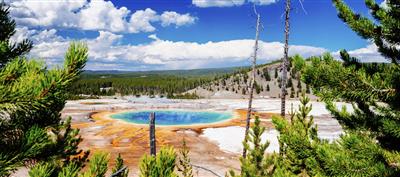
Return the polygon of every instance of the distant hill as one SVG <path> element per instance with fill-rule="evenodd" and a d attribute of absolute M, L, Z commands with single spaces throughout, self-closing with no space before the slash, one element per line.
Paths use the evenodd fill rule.
<path fill-rule="evenodd" d="M 179 98 L 197 98 L 197 95 L 187 95 L 181 96 L 180 94 L 204 84 L 231 75 L 236 72 L 247 68 L 249 67 L 232 67 L 228 68 L 213 68 L 203 69 L 181 70 L 149 71 L 116 71 L 112 70 L 106 71 L 86 71 L 82 74 L 80 79 L 71 86 L 70 93 L 78 98 L 82 95 L 98 96 L 103 95 L 147 95 L 151 96 L 158 95 L 166 96 L 170 98 L 177 98 L 174 96 L 179 96 Z"/>
<path fill-rule="evenodd" d="M 80 80 L 73 85 L 71 92 L 74 95 L 147 95 L 162 95 L 171 98 L 199 98 L 248 98 L 248 86 L 250 83 L 251 68 L 247 66 L 243 67 L 215 68 L 202 69 L 180 70 L 144 71 L 118 71 L 114 70 L 94 71 L 85 71 L 82 75 Z M 275 61 L 270 63 L 257 66 L 256 83 L 254 94 L 256 98 L 280 98 L 281 91 L 280 86 L 281 71 L 280 66 L 280 61 Z M 310 93 L 308 96 L 312 99 L 317 98 L 311 94 L 311 90 L 306 84 L 298 81 L 299 73 L 295 73 L 289 65 L 287 89 L 288 94 L 287 98 L 297 99 L 302 91 Z"/>
<path fill-rule="evenodd" d="M 231 74 L 239 70 L 249 68 L 248 66 L 243 66 L 245 67 L 239 67 L 217 68 L 196 69 L 184 70 L 165 70 L 143 71 L 130 71 L 108 70 L 88 70 L 84 71 L 83 76 L 84 77 L 103 77 L 111 76 L 116 77 L 138 77 L 150 75 L 163 75 L 183 77 L 200 77 L 205 76 L 203 77 L 217 76 L 227 74 Z"/>
<path fill-rule="evenodd" d="M 250 84 L 250 80 L 251 72 L 249 67 L 238 72 L 237 70 L 235 73 L 227 75 L 221 78 L 208 83 L 206 83 L 193 89 L 186 93 L 195 94 L 203 98 L 248 98 L 248 87 Z M 281 70 L 281 64 L 278 60 L 270 63 L 262 65 L 257 66 L 256 81 L 255 87 L 256 91 L 254 92 L 255 98 L 280 98 L 281 90 L 280 86 Z M 309 93 L 308 95 L 312 100 L 317 98 L 311 94 L 311 89 L 304 83 L 299 80 L 300 76 L 299 73 L 294 73 L 293 69 L 289 66 L 288 76 L 287 91 L 287 98 L 295 99 L 301 96 L 301 92 L 305 92 Z"/>

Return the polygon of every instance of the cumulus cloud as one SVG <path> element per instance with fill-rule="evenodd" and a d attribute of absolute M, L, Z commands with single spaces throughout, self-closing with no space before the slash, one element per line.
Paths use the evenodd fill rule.
<path fill-rule="evenodd" d="M 216 67 L 243 66 L 251 64 L 249 59 L 252 55 L 254 42 L 252 39 L 245 39 L 203 43 L 165 40 L 159 38 L 155 33 L 148 36 L 152 41 L 146 44 L 131 45 L 119 43 L 124 36 L 105 31 L 100 31 L 98 36 L 93 39 L 83 39 L 89 45 L 89 62 L 86 69 L 101 70 L 144 70 L 189 69 Z M 64 54 L 69 44 L 69 40 L 56 35 L 56 31 L 52 30 L 47 30 L 43 31 L 31 31 L 32 36 L 27 36 L 36 41 L 35 45 L 30 54 L 33 57 L 45 59 L 48 64 L 53 65 L 62 63 Z M 283 55 L 283 43 L 279 42 L 270 42 L 260 41 L 259 48 L 258 63 L 265 63 L 273 60 L 280 59 Z M 364 48 L 348 51 L 350 55 L 358 58 L 363 62 L 388 62 L 385 58 L 378 53 L 377 48 L 373 43 Z M 329 51 L 323 48 L 303 45 L 290 45 L 289 55 L 299 54 L 304 57 L 319 55 Z M 335 58 L 339 58 L 339 52 L 331 52 Z M 47 37 L 47 40 L 36 40 Z"/>
<path fill-rule="evenodd" d="M 125 7 L 116 7 L 111 1 L 99 0 L 70 0 L 48 1 L 26 0 L 8 0 L 11 7 L 11 14 L 16 20 L 18 24 L 30 27 L 35 27 L 70 28 L 86 30 L 104 30 L 113 32 L 134 33 L 155 31 L 155 27 L 151 23 L 159 23 L 163 26 L 175 25 L 176 27 L 193 24 L 197 18 L 188 14 L 181 14 L 171 11 L 166 11 L 160 14 L 149 8 L 132 12 Z"/>
<path fill-rule="evenodd" d="M 11 7 L 11 15 L 16 18 L 17 22 L 22 25 L 41 26 L 52 26 L 73 27 L 77 26 L 78 16 L 74 11 L 75 11 L 87 4 L 86 0 L 68 0 L 52 1 L 18 0 L 8 0 Z"/>
<path fill-rule="evenodd" d="M 63 38 L 57 35 L 57 30 L 53 29 L 48 29 L 50 30 L 36 31 L 36 30 L 34 31 L 38 33 L 32 38 L 31 39 L 32 41 L 37 43 L 40 42 L 53 42 L 65 40 Z"/>
<path fill-rule="evenodd" d="M 152 40 L 150 43 L 133 45 L 129 44 L 121 44 L 122 35 L 106 31 L 99 31 L 99 35 L 95 38 L 91 39 L 82 39 L 89 45 L 89 62 L 86 69 L 103 70 L 119 69 L 124 70 L 143 70 L 166 69 L 189 69 L 213 67 L 223 67 L 248 65 L 250 62 L 249 58 L 252 56 L 254 41 L 251 39 L 244 39 L 224 41 L 200 43 L 196 42 L 172 41 L 161 39 L 155 34 L 152 34 L 147 37 Z M 30 30 L 25 27 L 21 28 L 17 28 L 17 32 L 12 38 L 13 42 L 28 38 L 34 41 L 35 45 L 30 54 L 31 57 L 44 59 L 49 65 L 57 65 L 62 63 L 65 52 L 67 50 L 70 40 L 57 35 L 57 30 L 53 29 L 40 31 L 38 30 Z M 260 41 L 259 46 L 260 48 L 258 58 L 259 63 L 265 63 L 273 60 L 280 59 L 283 55 L 283 43 L 279 42 L 270 42 Z M 373 43 L 364 48 L 348 51 L 350 55 L 358 58 L 363 62 L 388 62 L 385 58 L 379 54 L 377 48 Z M 299 54 L 305 57 L 318 55 L 329 51 L 323 48 L 301 45 L 290 45 L 289 55 Z M 336 58 L 340 58 L 339 51 L 331 53 Z"/>
<path fill-rule="evenodd" d="M 34 35 L 37 32 L 34 30 L 30 30 L 26 27 L 18 27 L 14 30 L 16 30 L 16 33 L 12 36 L 11 37 L 11 41 L 16 42 L 20 42 L 25 39 L 29 37 Z"/>
<path fill-rule="evenodd" d="M 120 32 L 125 30 L 127 25 L 125 19 L 130 12 L 126 7 L 116 8 L 111 1 L 96 0 L 98 1 L 91 1 L 83 6 L 81 10 L 75 15 L 79 17 L 78 24 L 79 27 L 86 30 L 107 30 L 115 32 Z"/>
<path fill-rule="evenodd" d="M 136 33 L 141 31 L 146 32 L 151 32 L 155 30 L 155 27 L 150 23 L 156 21 L 160 20 L 156 12 L 153 10 L 149 8 L 148 8 L 144 10 L 139 10 L 134 13 L 131 17 L 130 19 L 130 23 L 129 28 L 128 26 L 129 31 Z"/>
<path fill-rule="evenodd" d="M 16 42 L 20 42 L 25 39 L 29 38 L 31 40 L 35 43 L 45 42 L 49 42 L 60 41 L 64 40 L 63 38 L 57 35 L 57 30 L 53 29 L 38 31 L 40 30 L 33 30 L 29 29 L 26 27 L 18 27 L 14 30 L 16 30 L 16 33 L 11 37 L 11 41 Z"/>
<path fill-rule="evenodd" d="M 113 61 L 117 60 L 118 55 L 115 55 L 114 46 L 118 45 L 118 41 L 120 41 L 121 40 L 123 36 L 121 35 L 117 35 L 110 32 L 104 31 L 100 31 L 98 37 L 94 39 L 85 40 L 87 43 L 89 47 L 89 56 L 94 59 L 101 59 L 107 61 Z"/>
<path fill-rule="evenodd" d="M 172 41 L 161 39 L 154 34 L 148 36 L 152 41 L 146 44 L 133 45 L 120 43 L 124 35 L 115 34 L 107 31 L 100 31 L 96 38 L 83 40 L 89 45 L 89 62 L 86 69 L 102 69 L 143 70 L 166 69 L 190 69 L 210 67 L 218 67 L 239 66 L 248 65 L 253 49 L 254 41 L 250 39 L 233 40 L 225 41 L 200 43 L 194 42 Z M 53 65 L 62 63 L 64 54 L 69 44 L 69 40 L 56 35 L 56 30 L 46 30 L 44 31 L 32 31 L 33 36 L 27 36 L 32 39 L 42 39 L 36 41 L 30 55 L 37 58 L 43 58 L 49 64 Z M 270 42 L 260 41 L 259 63 L 263 63 L 283 57 L 283 44 L 279 42 Z M 305 57 L 315 55 L 320 55 L 328 50 L 321 48 L 309 46 L 293 45 L 290 49 L 290 55 L 299 53 Z M 45 36 L 50 39 L 44 40 Z"/>
<path fill-rule="evenodd" d="M 249 60 L 248 59 L 252 53 L 254 41 L 250 39 L 214 42 L 200 43 L 195 42 L 171 41 L 160 39 L 154 35 L 148 36 L 155 40 L 148 44 L 144 45 L 131 45 L 113 46 L 112 51 L 102 50 L 109 55 L 107 59 L 118 62 L 120 60 L 131 61 L 139 63 L 143 65 L 151 65 L 160 66 L 164 69 L 188 69 L 208 67 L 221 67 L 228 66 L 247 65 Z M 283 43 L 275 42 L 270 43 L 266 42 L 260 42 L 260 62 L 266 62 L 269 60 L 279 59 L 283 54 Z M 302 54 L 304 56 L 318 55 L 326 51 L 325 49 L 307 46 L 291 46 L 294 52 Z M 103 61 L 106 58 L 96 58 Z"/>
<path fill-rule="evenodd" d="M 175 12 L 171 11 L 165 11 L 160 17 L 162 27 L 163 26 L 176 25 L 176 27 L 178 27 L 180 26 L 194 24 L 197 18 L 193 18 L 189 13 L 183 14 L 179 14 Z"/>
<path fill-rule="evenodd" d="M 279 0 L 192 0 L 192 4 L 198 7 L 206 8 L 207 7 L 225 7 L 240 6 L 246 3 L 247 2 L 249 3 L 253 3 L 259 5 L 268 5 L 274 3 L 275 3 Z"/>

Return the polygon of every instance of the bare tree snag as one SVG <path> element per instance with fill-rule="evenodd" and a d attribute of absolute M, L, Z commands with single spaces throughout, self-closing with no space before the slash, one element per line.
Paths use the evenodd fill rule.
<path fill-rule="evenodd" d="M 260 15 L 256 10 L 254 5 L 254 13 L 255 13 L 257 17 L 256 28 L 256 33 L 254 49 L 252 64 L 252 71 L 250 84 L 249 99 L 247 113 L 246 120 L 245 139 L 245 143 L 247 143 L 247 136 L 249 131 L 252 109 L 253 93 L 255 85 L 256 69 L 256 65 L 258 46 L 259 35 L 260 19 Z M 246 159 L 247 151 L 244 147 L 242 157 Z"/>
<path fill-rule="evenodd" d="M 156 156 L 156 146 L 155 129 L 155 113 L 153 112 L 151 113 L 150 114 L 149 129 L 150 145 L 150 153 L 152 156 Z"/>
<path fill-rule="evenodd" d="M 284 53 L 284 57 L 282 63 L 281 90 L 281 116 L 284 117 L 285 117 L 285 112 L 286 96 L 287 90 L 286 92 L 287 73 L 288 60 L 289 40 L 290 20 L 289 22 L 290 14 L 290 6 L 291 0 L 286 0 L 285 15 L 285 38 Z"/>

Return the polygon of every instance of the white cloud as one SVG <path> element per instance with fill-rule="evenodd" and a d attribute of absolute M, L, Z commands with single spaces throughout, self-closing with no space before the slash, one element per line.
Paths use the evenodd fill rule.
<path fill-rule="evenodd" d="M 267 5 L 272 4 L 277 2 L 279 0 L 247 0 L 250 2 L 254 3 L 258 5 Z"/>
<path fill-rule="evenodd" d="M 16 42 L 20 42 L 25 39 L 29 39 L 33 41 L 34 43 L 45 42 L 49 42 L 60 41 L 64 40 L 63 38 L 57 35 L 57 30 L 53 29 L 45 30 L 41 31 L 35 30 L 31 30 L 26 27 L 18 27 L 14 30 L 16 30 L 16 33 L 11 37 L 11 41 Z"/>
<path fill-rule="evenodd" d="M 351 55 L 349 56 L 356 57 L 361 62 L 388 62 L 388 59 L 387 59 L 380 54 L 376 45 L 371 43 L 372 44 L 370 44 L 364 48 L 357 49 L 349 51 L 347 52 Z M 334 57 L 339 59 L 340 57 L 340 51 L 336 51 L 338 52 L 333 52 L 332 54 Z"/>
<path fill-rule="evenodd" d="M 245 0 L 192 0 L 192 4 L 193 4 L 198 7 L 225 7 L 236 6 L 243 5 L 245 2 Z"/>
<path fill-rule="evenodd" d="M 275 3 L 279 0 L 192 0 L 192 4 L 198 7 L 206 8 L 207 7 L 225 7 L 240 6 L 246 3 L 254 3 L 257 5 L 268 5 L 274 3 Z"/>
<path fill-rule="evenodd" d="M 120 32 L 125 30 L 127 25 L 125 19 L 130 11 L 126 7 L 116 8 L 111 1 L 96 0 L 98 1 L 92 1 L 84 6 L 82 10 L 81 10 L 75 15 L 80 17 L 79 18 L 78 26 L 83 29 L 88 30 L 107 30 L 115 32 Z"/>
<path fill-rule="evenodd" d="M 124 36 L 105 31 L 100 31 L 97 38 L 83 40 L 89 45 L 89 62 L 86 69 L 107 69 L 142 70 L 165 69 L 189 69 L 209 67 L 218 67 L 239 66 L 248 65 L 253 49 L 254 41 L 250 39 L 235 40 L 203 43 L 165 40 L 158 38 L 155 34 L 149 35 L 149 39 L 154 39 L 149 43 L 145 44 L 131 45 L 130 44 L 124 45 L 119 42 Z M 54 30 L 37 32 L 29 38 L 42 38 L 47 35 L 51 40 L 37 40 L 30 55 L 45 59 L 50 64 L 54 64 L 61 63 L 65 52 L 70 42 L 66 39 L 56 36 Z M 260 41 L 259 63 L 263 63 L 283 57 L 283 44 L 279 42 L 268 42 Z M 318 55 L 326 52 L 326 49 L 308 46 L 294 45 L 290 47 L 290 54 L 300 54 L 304 56 Z"/>
<path fill-rule="evenodd" d="M 97 0 L 88 1 L 84 0 L 69 0 L 49 1 L 27 0 L 14 0 L 10 2 L 12 6 L 12 15 L 22 27 L 16 28 L 16 33 L 12 38 L 13 42 L 28 38 L 35 43 L 30 55 L 34 57 L 43 58 L 49 65 L 56 65 L 62 63 L 64 55 L 70 40 L 59 36 L 54 28 L 72 28 L 99 31 L 99 35 L 93 39 L 82 39 L 89 45 L 89 62 L 86 69 L 114 69 L 137 70 L 166 69 L 188 69 L 210 67 L 242 66 L 250 64 L 248 59 L 252 54 L 254 40 L 246 39 L 203 43 L 178 41 L 170 41 L 161 39 L 154 33 L 147 37 L 153 40 L 149 43 L 134 45 L 121 43 L 123 36 L 115 33 L 124 32 L 138 33 L 143 32 L 152 32 L 156 31 L 155 23 L 159 23 L 162 27 L 169 26 L 178 27 L 195 23 L 197 19 L 189 14 L 181 14 L 171 11 L 166 11 L 160 14 L 149 8 L 131 13 L 126 7 L 116 8 L 111 1 Z M 283 54 L 283 44 L 279 42 L 268 42 L 260 41 L 259 62 L 263 63 L 281 58 Z M 240 5 L 249 2 L 265 5 L 273 3 L 278 0 L 231 0 L 227 1 L 221 0 L 192 0 L 198 7 L 209 7 L 213 6 L 222 7 Z M 349 51 L 350 55 L 358 58 L 364 62 L 386 62 L 387 60 L 378 53 L 377 48 L 373 43 L 364 48 Z M 328 50 L 314 46 L 291 45 L 289 51 L 291 55 L 299 54 L 305 57 L 322 54 Z M 30 29 L 32 26 L 36 27 L 40 26 L 50 28 L 46 30 Z M 332 52 L 334 56 L 338 57 L 340 52 Z"/>
<path fill-rule="evenodd" d="M 178 27 L 183 25 L 187 25 L 194 24 L 197 18 L 192 17 L 189 13 L 185 14 L 179 14 L 175 12 L 171 11 L 165 11 L 160 17 L 162 27 L 163 26 L 168 26 L 174 24 Z"/>
<path fill-rule="evenodd" d="M 33 48 L 30 52 L 30 56 L 37 58 L 43 59 L 45 60 L 47 64 L 52 65 L 60 64 L 68 47 L 69 42 L 65 41 L 54 41 L 52 42 L 46 42 L 36 43 Z"/>
<path fill-rule="evenodd" d="M 64 40 L 64 39 L 56 34 L 57 32 L 57 30 L 53 29 L 49 29 L 51 30 L 46 30 L 40 31 L 31 38 L 30 39 L 34 42 L 53 42 L 60 41 Z M 36 30 L 35 32 L 37 32 Z"/>
<path fill-rule="evenodd" d="M 141 31 L 146 32 L 150 32 L 155 31 L 155 27 L 150 23 L 156 21 L 160 20 L 156 12 L 153 10 L 149 8 L 146 8 L 148 9 L 136 11 L 131 17 L 130 19 L 130 23 L 128 28 L 130 32 L 136 33 Z"/>
<path fill-rule="evenodd" d="M 108 61 L 113 61 L 118 59 L 116 55 L 114 55 L 114 53 L 113 49 L 115 45 L 118 45 L 118 41 L 122 39 L 123 35 L 117 35 L 110 32 L 104 31 L 100 31 L 98 37 L 94 39 L 86 40 L 87 43 L 89 47 L 89 56 L 94 59 L 102 59 Z"/>
<path fill-rule="evenodd" d="M 125 7 L 116 7 L 111 1 L 99 0 L 67 0 L 49 1 L 27 0 L 8 0 L 11 6 L 11 14 L 16 21 L 20 25 L 31 27 L 45 27 L 70 28 L 86 30 L 102 30 L 114 32 L 132 33 L 147 32 L 155 31 L 155 27 L 151 23 L 159 23 L 163 26 L 175 25 L 176 27 L 193 24 L 196 18 L 187 13 L 188 14 L 181 14 L 171 11 L 165 11 L 164 13 L 160 14 L 149 8 L 132 12 Z"/>
<path fill-rule="evenodd" d="M 153 40 L 149 43 L 134 45 L 120 43 L 124 36 L 105 31 L 99 31 L 99 35 L 93 39 L 83 39 L 89 45 L 89 62 L 86 69 L 99 69 L 104 70 L 109 69 L 138 70 L 171 69 L 189 69 L 209 67 L 218 67 L 241 66 L 249 64 L 249 59 L 252 55 L 254 42 L 252 39 L 245 39 L 203 43 L 165 40 L 161 39 L 155 34 L 148 35 L 148 38 Z M 27 38 L 32 39 L 35 43 L 30 55 L 36 58 L 43 58 L 48 64 L 52 65 L 61 64 L 66 50 L 69 44 L 69 40 L 57 35 L 57 31 L 53 29 L 40 31 L 36 30 L 29 30 L 25 27 L 21 28 L 17 28 L 17 32 L 12 38 L 13 42 Z M 258 58 L 259 63 L 265 63 L 269 61 L 278 59 L 283 56 L 283 43 L 277 42 L 270 42 L 260 41 L 259 46 L 260 48 Z M 348 51 L 350 55 L 356 57 L 363 62 L 387 62 L 389 61 L 379 54 L 377 48 L 373 43 L 364 48 Z M 289 55 L 299 54 L 305 57 L 319 55 L 327 51 L 326 49 L 317 47 L 300 45 L 290 45 Z M 339 51 L 331 53 L 336 58 L 340 58 Z"/>
<path fill-rule="evenodd" d="M 38 26 L 52 26 L 69 27 L 73 27 L 77 26 L 78 16 L 74 11 L 75 11 L 87 4 L 86 0 L 70 0 L 48 1 L 26 0 L 13 0 L 10 2 L 11 10 L 11 15 L 15 17 L 18 23 L 23 25 Z"/>
<path fill-rule="evenodd" d="M 57 30 L 53 29 L 40 31 L 36 30 L 31 30 L 26 27 L 16 27 L 16 33 L 9 39 L 13 42 L 20 42 L 25 39 L 29 39 L 33 41 L 35 47 L 31 50 L 30 55 L 32 57 L 41 59 L 45 59 L 46 63 L 50 65 L 57 65 L 61 63 L 61 59 L 63 56 L 68 46 L 67 40 L 57 35 Z"/>
<path fill-rule="evenodd" d="M 10 40 L 14 42 L 20 42 L 25 39 L 29 37 L 29 36 L 33 36 L 36 32 L 35 30 L 30 30 L 26 27 L 18 27 L 14 30 L 16 30 L 16 33 L 12 36 Z"/>
<path fill-rule="evenodd" d="M 157 36 L 156 34 L 152 34 L 147 37 L 154 40 L 160 40 Z"/>

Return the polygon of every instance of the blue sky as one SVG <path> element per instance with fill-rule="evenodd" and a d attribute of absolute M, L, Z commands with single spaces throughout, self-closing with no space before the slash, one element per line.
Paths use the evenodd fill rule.
<path fill-rule="evenodd" d="M 161 38 L 176 41 L 187 41 L 200 42 L 255 38 L 254 37 L 255 16 L 253 14 L 253 5 L 249 3 L 240 6 L 200 8 L 193 5 L 191 0 L 172 0 L 167 3 L 163 0 L 134 0 L 132 1 L 113 1 L 116 6 L 124 6 L 134 10 L 138 10 L 150 7 L 154 10 L 159 11 L 171 10 L 182 13 L 191 13 L 199 19 L 196 23 L 191 26 L 177 29 L 173 27 L 167 28 L 159 28 L 156 35 Z M 364 47 L 368 42 L 360 38 L 337 17 L 337 12 L 330 0 L 304 0 L 303 5 L 306 12 L 303 11 L 298 0 L 293 0 L 292 24 L 291 35 L 290 39 L 292 44 L 303 45 L 309 45 L 323 47 L 332 50 L 338 50 L 344 48 L 351 50 Z M 267 41 L 283 41 L 283 34 L 284 24 L 283 17 L 284 1 L 281 0 L 276 3 L 256 7 L 262 16 L 262 22 L 265 28 L 261 35 L 261 39 Z M 362 14 L 369 15 L 364 3 L 362 0 L 352 0 L 346 1 L 353 9 Z M 146 42 L 147 34 L 138 34 L 136 35 L 128 35 L 126 42 Z"/>
<path fill-rule="evenodd" d="M 25 37 L 31 38 L 35 43 L 35 48 L 31 51 L 31 56 L 43 59 L 50 65 L 56 65 L 62 62 L 62 58 L 70 40 L 82 40 L 88 44 L 90 51 L 90 58 L 86 69 L 97 70 L 111 69 L 128 70 L 192 69 L 197 68 L 223 67 L 247 65 L 251 56 L 255 28 L 255 17 L 253 13 L 253 3 L 257 4 L 256 9 L 261 15 L 264 28 L 260 36 L 260 43 L 259 64 L 280 58 L 282 54 L 282 42 L 284 38 L 284 0 L 128 0 L 114 0 L 110 1 L 102 0 L 66 0 L 62 1 L 48 0 L 44 1 L 26 0 L 7 1 L 11 4 L 11 15 L 16 19 L 18 26 L 17 33 L 13 39 L 19 40 Z M 382 61 L 383 59 L 376 51 L 376 47 L 369 42 L 359 37 L 338 18 L 336 10 L 330 0 L 302 0 L 304 11 L 299 0 L 292 0 L 293 9 L 291 15 L 290 54 L 299 54 L 305 56 L 318 55 L 324 52 L 331 52 L 335 57 L 339 49 L 347 49 L 355 56 L 365 58 L 365 61 Z M 344 0 L 352 9 L 365 16 L 370 17 L 368 10 L 362 0 Z"/>

